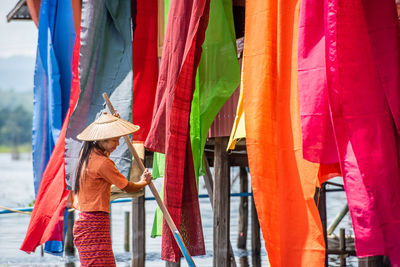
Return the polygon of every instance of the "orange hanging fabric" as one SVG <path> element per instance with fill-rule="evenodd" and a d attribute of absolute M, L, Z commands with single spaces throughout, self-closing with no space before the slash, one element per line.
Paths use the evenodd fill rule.
<path fill-rule="evenodd" d="M 255 203 L 271 267 L 282 266 L 323 266 L 325 258 L 325 247 L 320 219 L 314 200 L 315 187 L 318 183 L 318 164 L 311 163 L 303 159 L 297 75 L 297 36 L 299 5 L 300 1 L 294 0 L 254 0 L 246 2 L 246 11 L 243 84 L 247 149 Z"/>

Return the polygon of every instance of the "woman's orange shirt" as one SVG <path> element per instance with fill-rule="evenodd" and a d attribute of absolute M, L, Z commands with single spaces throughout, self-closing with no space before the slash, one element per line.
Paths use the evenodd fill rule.
<path fill-rule="evenodd" d="M 78 210 L 86 212 L 93 211 L 99 211 L 110 212 L 110 189 L 112 184 L 121 189 L 127 186 L 128 180 L 117 170 L 113 161 L 106 156 L 98 149 L 94 147 L 89 157 L 88 163 L 80 178 L 80 188 L 78 193 L 74 198 L 73 207 Z"/>

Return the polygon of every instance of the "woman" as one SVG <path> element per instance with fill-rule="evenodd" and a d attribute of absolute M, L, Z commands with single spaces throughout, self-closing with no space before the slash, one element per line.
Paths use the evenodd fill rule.
<path fill-rule="evenodd" d="M 79 254 L 81 266 L 115 266 L 115 261 L 112 249 L 110 231 L 110 187 L 113 184 L 127 192 L 135 192 L 141 189 L 151 182 L 152 177 L 146 168 L 139 182 L 129 182 L 116 168 L 114 163 L 109 157 L 110 153 L 114 151 L 119 144 L 120 137 L 137 131 L 139 127 L 117 117 L 106 113 L 104 113 L 85 129 L 82 133 L 77 136 L 79 140 L 84 141 L 80 154 L 76 174 L 74 193 L 74 208 L 80 211 L 79 217 L 73 227 L 74 242 Z"/>

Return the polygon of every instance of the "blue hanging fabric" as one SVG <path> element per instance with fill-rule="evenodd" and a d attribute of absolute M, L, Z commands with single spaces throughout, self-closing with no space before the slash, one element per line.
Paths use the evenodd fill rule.
<path fill-rule="evenodd" d="M 35 194 L 36 196 L 40 186 L 42 175 L 44 171 L 60 132 L 64 118 L 68 109 L 69 105 L 70 92 L 72 79 L 72 56 L 76 35 L 74 26 L 72 6 L 71 1 L 53 0 L 42 0 L 40 9 L 39 22 L 38 42 L 34 78 L 34 106 L 33 121 L 32 144 L 32 151 L 34 182 Z M 48 241 L 45 246 L 45 251 L 52 253 L 62 253 L 63 249 L 62 241 Z"/>

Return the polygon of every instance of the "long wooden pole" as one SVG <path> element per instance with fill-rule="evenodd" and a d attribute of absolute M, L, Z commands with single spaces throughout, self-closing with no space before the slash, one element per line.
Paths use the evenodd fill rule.
<path fill-rule="evenodd" d="M 195 267 L 196 266 L 188 250 L 183 241 L 183 239 L 176 226 L 164 204 L 159 195 L 157 190 L 151 181 L 148 185 L 155 198 L 157 203 L 160 208 L 167 223 L 179 247 L 187 262 L 190 267 Z M 143 173 L 145 168 L 145 167 L 132 144 L 131 141 L 127 135 L 124 136 L 124 138 L 137 164 Z M 113 114 L 116 112 L 109 98 L 106 93 L 103 93 L 103 97 L 111 113 Z"/>

